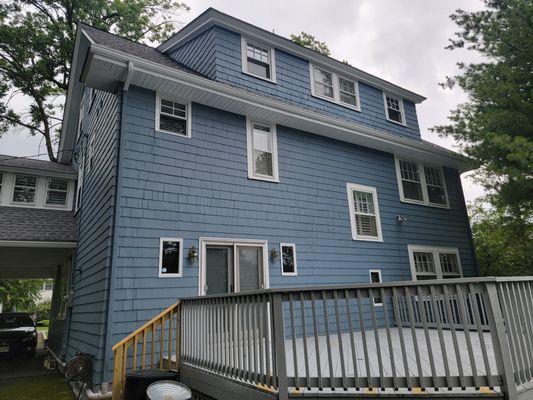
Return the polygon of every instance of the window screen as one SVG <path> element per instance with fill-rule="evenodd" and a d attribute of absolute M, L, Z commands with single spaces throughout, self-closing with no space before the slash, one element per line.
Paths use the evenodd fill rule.
<path fill-rule="evenodd" d="M 328 97 L 332 99 L 334 98 L 333 83 L 332 73 L 320 69 L 315 67 L 314 70 L 314 91 L 316 95 Z"/>
<path fill-rule="evenodd" d="M 46 203 L 48 205 L 61 205 L 63 206 L 67 204 L 68 186 L 68 181 L 62 179 L 50 178 L 48 184 Z"/>
<path fill-rule="evenodd" d="M 187 105 L 178 103 L 167 99 L 160 99 L 159 122 L 158 129 L 167 132 L 183 136 L 187 136 Z"/>

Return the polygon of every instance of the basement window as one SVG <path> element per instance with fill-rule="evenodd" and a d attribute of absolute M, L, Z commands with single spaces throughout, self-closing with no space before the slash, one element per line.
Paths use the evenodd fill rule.
<path fill-rule="evenodd" d="M 179 238 L 160 238 L 159 261 L 159 277 L 182 277 L 182 267 L 183 239 Z"/>
<path fill-rule="evenodd" d="M 185 137 L 191 137 L 191 107 L 190 103 L 179 102 L 171 99 L 158 96 L 156 96 L 156 125 L 155 129 L 158 131 Z"/>
<path fill-rule="evenodd" d="M 18 203 L 33 204 L 35 200 L 35 195 L 37 183 L 37 177 L 28 175 L 16 175 L 15 180 L 15 184 L 13 190 L 13 195 L 12 200 L 14 203 Z"/>

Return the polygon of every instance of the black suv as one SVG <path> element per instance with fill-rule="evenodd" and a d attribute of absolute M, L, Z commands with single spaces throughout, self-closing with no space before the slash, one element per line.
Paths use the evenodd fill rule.
<path fill-rule="evenodd" d="M 23 354 L 31 357 L 35 356 L 37 341 L 37 333 L 34 321 L 28 313 L 0 313 L 0 356 L 5 355 Z"/>

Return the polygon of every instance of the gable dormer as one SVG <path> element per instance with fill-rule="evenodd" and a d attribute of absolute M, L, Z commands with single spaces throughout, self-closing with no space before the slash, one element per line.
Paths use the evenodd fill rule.
<path fill-rule="evenodd" d="M 301 107 L 376 129 L 391 134 L 414 139 L 421 139 L 415 105 L 425 99 L 421 96 L 339 61 L 298 45 L 287 39 L 264 30 L 213 9 L 209 9 L 160 46 L 158 50 L 213 80 L 265 95 Z"/>

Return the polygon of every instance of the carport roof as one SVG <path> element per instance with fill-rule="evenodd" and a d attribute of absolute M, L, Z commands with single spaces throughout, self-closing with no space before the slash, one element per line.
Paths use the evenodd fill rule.
<path fill-rule="evenodd" d="M 26 241 L 49 242 L 76 242 L 76 229 L 74 216 L 72 211 L 29 208 L 0 206 L 0 241 Z"/>

